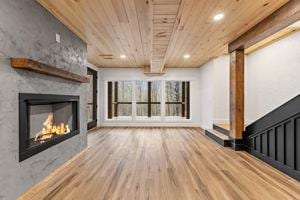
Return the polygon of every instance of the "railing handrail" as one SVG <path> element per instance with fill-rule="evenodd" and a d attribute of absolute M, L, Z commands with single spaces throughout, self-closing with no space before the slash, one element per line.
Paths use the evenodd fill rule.
<path fill-rule="evenodd" d="M 300 94 L 290 100 L 280 106 L 272 111 L 268 113 L 251 124 L 246 127 L 245 136 L 245 137 L 256 134 L 287 119 L 300 113 Z"/>

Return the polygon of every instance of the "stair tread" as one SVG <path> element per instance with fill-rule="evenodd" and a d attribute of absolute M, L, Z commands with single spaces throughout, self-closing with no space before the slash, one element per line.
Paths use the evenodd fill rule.
<path fill-rule="evenodd" d="M 230 140 L 228 136 L 223 134 L 224 133 L 220 133 L 220 132 L 216 130 L 211 129 L 207 131 L 211 132 L 210 133 L 225 141 L 228 140 Z"/>
<path fill-rule="evenodd" d="M 229 126 L 227 126 L 223 124 L 224 125 L 220 124 L 213 124 L 213 129 L 227 136 L 231 135 L 230 134 Z"/>
<path fill-rule="evenodd" d="M 214 125 L 219 127 L 225 130 L 230 131 L 230 125 L 228 124 L 214 124 Z M 247 124 L 244 124 L 244 128 L 248 127 L 247 126 Z"/>
<path fill-rule="evenodd" d="M 219 127 L 225 130 L 230 131 L 230 125 L 228 124 L 214 124 L 214 125 Z"/>

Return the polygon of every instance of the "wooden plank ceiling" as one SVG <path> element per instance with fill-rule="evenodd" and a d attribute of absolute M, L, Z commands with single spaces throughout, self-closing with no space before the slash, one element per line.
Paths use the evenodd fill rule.
<path fill-rule="evenodd" d="M 198 67 L 205 63 L 212 58 L 219 56 L 227 52 L 227 44 L 256 24 L 264 18 L 289 1 L 287 0 L 170 0 L 36 0 L 42 5 L 88 44 L 88 61 L 99 67 L 144 67 L 148 69 L 153 73 L 159 73 L 163 71 L 165 67 Z M 225 16 L 223 20 L 216 22 L 212 18 L 219 13 L 223 13 Z M 189 54 L 191 58 L 187 59 L 182 58 L 184 54 Z M 120 58 L 120 55 L 126 55 L 125 59 Z"/>

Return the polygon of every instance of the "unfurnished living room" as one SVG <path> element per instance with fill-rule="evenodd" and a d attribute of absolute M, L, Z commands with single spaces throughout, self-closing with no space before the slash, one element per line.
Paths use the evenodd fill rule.
<path fill-rule="evenodd" d="M 253 200 L 300 200 L 300 0 L 0 0 L 0 200 Z"/>

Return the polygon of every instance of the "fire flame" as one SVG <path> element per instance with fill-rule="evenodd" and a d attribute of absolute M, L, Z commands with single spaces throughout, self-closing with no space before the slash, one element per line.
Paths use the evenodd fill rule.
<path fill-rule="evenodd" d="M 45 122 L 43 124 L 44 127 L 43 128 L 39 133 L 37 133 L 34 139 L 34 141 L 39 141 L 43 142 L 46 140 L 51 138 L 56 135 L 62 135 L 67 134 L 71 131 L 70 130 L 69 126 L 62 123 L 59 125 L 57 125 L 53 124 L 53 113 L 50 113 L 47 118 Z"/>

